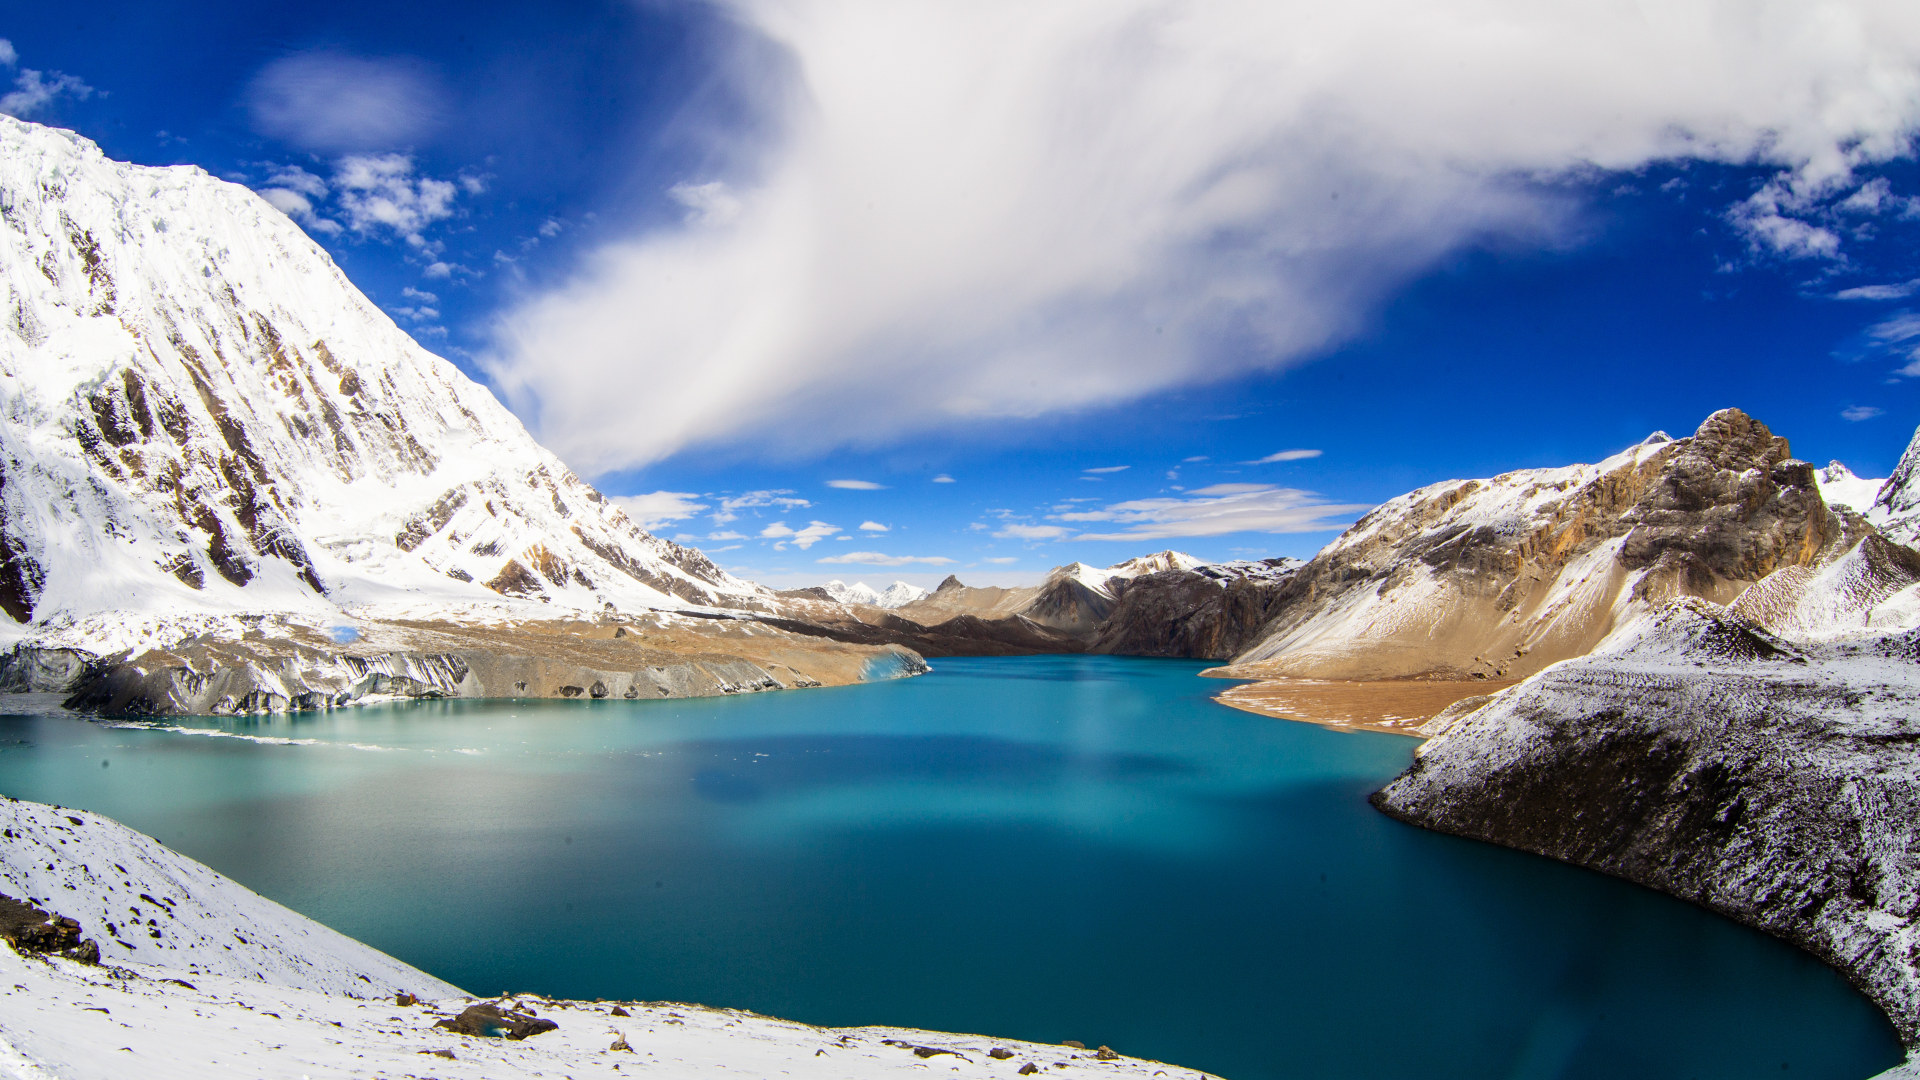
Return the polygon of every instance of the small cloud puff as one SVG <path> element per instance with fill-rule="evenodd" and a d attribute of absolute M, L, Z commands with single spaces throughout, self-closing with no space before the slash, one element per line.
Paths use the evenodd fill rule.
<path fill-rule="evenodd" d="M 1840 415 L 1846 420 L 1856 422 L 1867 420 L 1883 415 L 1884 411 L 1880 407 L 1857 405 L 1842 410 Z"/>
<path fill-rule="evenodd" d="M 900 556 L 861 551 L 821 558 L 815 561 L 824 564 L 851 564 L 881 566 L 902 566 L 915 564 L 934 565 L 946 565 L 955 562 L 951 558 L 935 556 Z"/>
<path fill-rule="evenodd" d="M 835 479 L 826 482 L 826 486 L 838 489 L 867 491 L 884 490 L 886 486 L 871 481 L 855 479 Z"/>
<path fill-rule="evenodd" d="M 810 548 L 817 541 L 834 535 L 840 531 L 838 526 L 815 520 L 800 530 L 793 529 L 780 520 L 768 525 L 758 534 L 761 539 L 777 539 L 776 548 L 782 550 L 787 542 L 803 550 Z"/>
<path fill-rule="evenodd" d="M 1290 449 L 1274 453 L 1261 458 L 1240 463 L 1246 465 L 1261 465 L 1317 458 L 1323 455 L 1323 451 L 1316 449 Z"/>
<path fill-rule="evenodd" d="M 890 531 L 890 526 L 869 520 L 861 523 L 858 527 L 861 531 L 877 533 L 884 533 Z"/>
<path fill-rule="evenodd" d="M 652 532 L 666 524 L 691 517 L 707 509 L 707 504 L 694 501 L 702 497 L 694 494 L 668 491 L 609 497 L 609 501 L 613 503 L 641 528 Z"/>
<path fill-rule="evenodd" d="M 85 101 L 98 91 L 77 77 L 57 71 L 47 72 L 29 68 L 19 68 L 13 79 L 13 88 L 0 96 L 0 113 L 25 119 L 43 111 L 62 96 Z M 19 61 L 17 52 L 9 40 L 0 37 L 0 68 L 14 69 Z"/>

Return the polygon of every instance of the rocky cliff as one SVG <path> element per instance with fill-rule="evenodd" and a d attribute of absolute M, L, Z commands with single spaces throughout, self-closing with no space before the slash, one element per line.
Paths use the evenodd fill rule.
<path fill-rule="evenodd" d="M 1559 858 L 1653 886 L 1793 941 L 1840 968 L 1886 1010 L 1909 1047 L 1920 1045 L 1920 772 L 1913 751 L 1920 738 L 1920 630 L 1860 634 L 1814 643 L 1790 640 L 1706 601 L 1682 597 L 1644 616 L 1593 655 L 1561 663 L 1471 709 L 1423 747 L 1414 766 L 1374 797 L 1381 810 L 1415 824 Z"/>

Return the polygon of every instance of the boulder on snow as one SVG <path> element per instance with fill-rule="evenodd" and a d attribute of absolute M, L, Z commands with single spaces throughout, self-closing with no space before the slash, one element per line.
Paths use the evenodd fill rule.
<path fill-rule="evenodd" d="M 559 1028 L 554 1021 L 513 1010 L 504 1010 L 491 1003 L 481 1003 L 469 1007 L 456 1017 L 443 1019 L 435 1023 L 435 1027 L 466 1035 L 482 1037 L 502 1037 L 516 1041 Z"/>

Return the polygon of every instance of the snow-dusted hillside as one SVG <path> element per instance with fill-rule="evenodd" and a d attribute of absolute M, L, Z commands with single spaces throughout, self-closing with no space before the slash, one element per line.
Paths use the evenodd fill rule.
<path fill-rule="evenodd" d="M 1446 730 L 1422 746 L 1416 765 L 1374 797 L 1380 808 L 1415 824 L 1533 851 L 1638 881 L 1780 935 L 1841 968 L 1886 1011 L 1908 1047 L 1920 1046 L 1920 857 L 1920 774 L 1912 748 L 1920 733 L 1920 632 L 1907 627 L 1807 642 L 1773 635 L 1736 612 L 1687 596 L 1637 616 L 1592 654 L 1555 665 L 1455 716 Z"/>
<path fill-rule="evenodd" d="M 1906 544 L 1920 543 L 1920 428 L 1916 430 L 1895 469 L 1880 488 L 1873 501 L 1870 516 L 1878 527 L 1891 538 Z"/>
<path fill-rule="evenodd" d="M 1661 433 L 1596 464 L 1516 471 L 1486 480 L 1459 480 L 1430 485 L 1378 506 L 1291 576 L 1287 594 L 1260 640 L 1236 659 L 1232 672 L 1243 677 L 1391 678 L 1411 676 L 1516 677 L 1588 651 L 1638 614 L 1671 597 L 1691 595 L 1727 604 L 1753 583 L 1784 567 L 1809 567 L 1855 540 L 1844 517 L 1828 511 L 1811 465 L 1791 458 L 1787 442 L 1744 413 L 1729 408 L 1711 415 L 1692 435 L 1675 440 Z"/>
<path fill-rule="evenodd" d="M 216 872 L 116 822 L 88 812 L 8 799 L 0 801 L 0 892 L 78 921 L 84 935 L 99 944 L 102 963 L 183 976 L 215 975 L 334 995 L 374 997 L 406 992 L 443 998 L 460 990 L 264 898 Z"/>
<path fill-rule="evenodd" d="M 0 607 L 6 624 L 57 622 L 93 611 L 420 614 L 539 603 L 582 611 L 758 602 L 765 591 L 726 575 L 700 554 L 650 536 L 538 445 L 490 393 L 420 347 L 358 291 L 301 229 L 250 191 L 190 167 L 150 168 L 109 161 L 94 144 L 67 132 L 0 116 L 0 268 L 6 328 L 0 330 Z"/>

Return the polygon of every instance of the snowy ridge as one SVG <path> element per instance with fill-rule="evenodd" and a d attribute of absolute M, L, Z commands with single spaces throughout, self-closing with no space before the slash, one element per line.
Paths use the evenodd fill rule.
<path fill-rule="evenodd" d="M 1866 516 L 1877 523 L 1885 518 L 1885 512 L 1875 508 L 1879 493 L 1886 483 L 1884 479 L 1864 479 L 1857 476 L 1840 461 L 1831 461 L 1829 465 L 1816 473 L 1816 481 L 1823 498 L 1830 507 L 1844 507 Z"/>
<path fill-rule="evenodd" d="M 832 580 L 819 587 L 835 601 L 844 604 L 859 604 L 891 609 L 900 607 L 920 599 L 928 595 L 927 590 L 897 580 L 884 590 L 877 591 L 861 581 L 850 585 L 838 580 Z"/>
<path fill-rule="evenodd" d="M 67 132 L 0 117 L 0 468 L 0 624 L 45 624 L 97 612 L 429 616 L 452 608 L 524 615 L 555 608 L 587 611 L 759 603 L 765 591 L 727 575 L 698 553 L 650 536 L 536 443 L 491 394 L 418 345 L 360 293 L 301 229 L 250 191 L 189 167 L 149 168 L 109 161 L 94 144 Z"/>
<path fill-rule="evenodd" d="M 143 835 L 100 815 L 20 801 L 0 800 L 0 827 L 7 841 L 0 845 L 0 892 L 80 922 L 84 935 L 100 944 L 102 963 L 185 975 L 217 975 L 327 994 L 355 997 L 391 996 L 402 991 L 439 997 L 458 994 L 460 990 L 287 909 Z"/>
<path fill-rule="evenodd" d="M 1902 543 L 1913 544 L 1920 540 L 1920 428 L 1917 428 L 1894 470 L 1875 495 L 1869 516 L 1888 536 Z"/>

